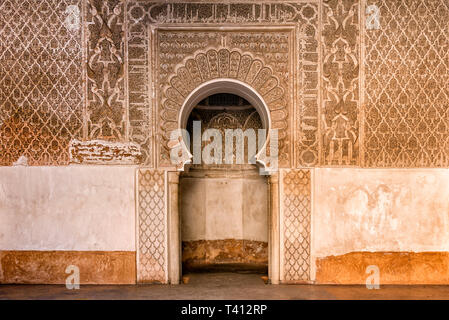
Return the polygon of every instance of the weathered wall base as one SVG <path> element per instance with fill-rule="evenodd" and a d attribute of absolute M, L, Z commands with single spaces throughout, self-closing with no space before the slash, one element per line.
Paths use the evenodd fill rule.
<path fill-rule="evenodd" d="M 322 258 L 318 258 L 316 262 L 316 284 L 366 284 L 366 280 L 372 273 L 366 273 L 367 266 L 374 265 L 379 268 L 380 285 L 403 284 L 413 285 L 416 284 L 429 284 L 427 285 L 449 284 L 449 252 L 421 252 L 417 253 L 409 252 L 352 252 L 347 254 Z"/>
<path fill-rule="evenodd" d="M 80 273 L 80 284 L 136 284 L 136 256 L 135 252 L 129 251 L 0 251 L 0 283 L 5 284 L 65 284 L 67 278 L 71 273 L 66 273 L 66 268 L 71 265 L 78 266 Z"/>
<path fill-rule="evenodd" d="M 268 242 L 246 240 L 226 239 L 224 240 L 210 240 L 184 241 L 182 246 L 183 250 L 182 260 L 184 265 L 188 266 L 214 264 L 234 263 L 253 264 L 267 265 L 268 261 Z"/>

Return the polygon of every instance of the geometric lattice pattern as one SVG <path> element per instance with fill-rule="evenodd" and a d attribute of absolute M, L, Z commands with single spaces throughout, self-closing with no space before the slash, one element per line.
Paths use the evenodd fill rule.
<path fill-rule="evenodd" d="M 449 2 L 445 0 L 412 0 L 408 1 L 370 0 L 367 5 L 375 4 L 380 10 L 380 29 L 365 30 L 366 55 L 365 60 L 365 72 L 366 76 L 365 89 L 366 108 L 365 113 L 365 166 L 372 167 L 449 167 L 449 36 Z"/>
<path fill-rule="evenodd" d="M 81 0 L 44 0 L 40 1 L 2 0 L 0 4 L 0 165 L 11 165 L 21 156 L 27 157 L 29 165 L 63 165 L 69 162 L 68 145 L 71 139 L 82 137 L 82 117 L 83 101 L 81 31 L 79 16 L 81 8 Z"/>
<path fill-rule="evenodd" d="M 138 253 L 138 270 L 137 274 L 138 282 L 157 282 L 166 283 L 166 229 L 165 190 L 165 180 L 164 171 L 154 170 L 142 169 L 138 171 L 138 220 L 139 230 Z"/>
<path fill-rule="evenodd" d="M 287 282 L 302 281 L 310 280 L 310 243 L 311 221 L 311 175 L 310 170 L 288 170 L 282 171 L 281 180 L 283 190 L 281 199 L 282 209 L 282 222 L 281 235 L 283 250 L 281 253 L 283 263 L 282 267 L 283 281 Z"/>

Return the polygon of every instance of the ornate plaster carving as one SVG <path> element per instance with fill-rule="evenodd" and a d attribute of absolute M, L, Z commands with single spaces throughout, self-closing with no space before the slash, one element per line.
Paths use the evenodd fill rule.
<path fill-rule="evenodd" d="M 286 282 L 291 282 L 306 281 L 310 280 L 311 224 L 311 171 L 306 169 L 296 170 L 281 170 L 281 227 L 281 281 Z"/>
<path fill-rule="evenodd" d="M 125 82 L 124 35 L 125 31 L 124 14 L 124 1 L 116 0 L 87 0 L 86 7 L 86 53 L 87 57 L 86 70 L 87 95 L 86 100 L 86 120 L 87 128 L 84 139 L 99 139 L 113 141 L 127 141 L 127 110 L 125 102 Z"/>
<path fill-rule="evenodd" d="M 398 1 L 367 1 L 366 6 L 374 4 L 379 8 L 380 20 L 380 29 L 365 30 L 365 53 L 364 62 L 366 79 L 363 93 L 365 98 L 364 137 L 364 165 L 368 167 L 449 167 L 449 78 L 448 74 L 449 66 L 449 3 L 445 0 L 396 2 Z"/>
<path fill-rule="evenodd" d="M 359 165 L 360 146 L 359 139 L 360 110 L 359 87 L 359 57 L 360 40 L 359 31 L 359 4 L 357 0 L 330 0 L 323 1 L 322 24 L 322 66 L 323 70 L 322 77 L 322 83 L 323 101 L 321 117 L 321 165 Z"/>
<path fill-rule="evenodd" d="M 142 283 L 155 282 L 166 283 L 168 278 L 167 271 L 167 227 L 166 223 L 167 219 L 166 198 L 165 175 L 164 171 L 156 170 L 140 169 L 137 173 L 137 177 L 138 183 L 137 187 L 138 199 L 138 218 L 137 269 L 137 281 Z"/>
<path fill-rule="evenodd" d="M 230 50 L 225 48 L 217 49 L 211 49 L 204 51 L 200 51 L 185 59 L 183 64 L 179 65 L 174 75 L 170 77 L 168 81 L 169 85 L 163 89 L 162 106 L 160 113 L 162 135 L 161 148 L 161 164 L 174 165 L 168 162 L 170 149 L 168 143 L 172 130 L 176 130 L 179 126 L 180 110 L 185 100 L 194 89 L 203 83 L 213 79 L 222 78 L 229 78 L 238 80 L 250 86 L 261 95 L 269 109 L 271 121 L 271 129 L 279 129 L 279 145 L 280 153 L 285 150 L 285 139 L 287 135 L 288 125 L 287 121 L 288 113 L 286 90 L 280 86 L 280 82 L 271 69 L 261 59 L 255 58 L 250 53 L 243 53 L 238 50 Z"/>
<path fill-rule="evenodd" d="M 78 20 L 81 9 L 81 0 L 56 0 L 28 1 L 5 0 L 0 2 L 0 161 L 0 165 L 11 165 L 22 156 L 26 156 L 29 165 L 66 165 L 69 161 L 68 145 L 71 139 L 81 138 L 83 123 L 82 50 L 82 38 Z"/>

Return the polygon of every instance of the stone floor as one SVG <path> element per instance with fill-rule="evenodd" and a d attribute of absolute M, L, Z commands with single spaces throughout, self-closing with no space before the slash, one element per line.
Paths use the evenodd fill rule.
<path fill-rule="evenodd" d="M 384 286 L 377 290 L 369 290 L 364 286 L 299 285 L 265 285 L 260 274 L 216 273 L 206 273 L 202 274 L 191 274 L 189 283 L 180 285 L 81 285 L 80 290 L 68 290 L 62 285 L 0 285 L 0 299 L 72 299 L 76 300 L 97 299 L 168 299 L 216 299 L 220 300 L 253 299 L 385 299 L 449 299 L 449 286 Z"/>

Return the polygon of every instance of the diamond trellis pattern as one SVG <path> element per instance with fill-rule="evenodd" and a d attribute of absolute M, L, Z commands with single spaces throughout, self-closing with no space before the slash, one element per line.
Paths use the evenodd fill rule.
<path fill-rule="evenodd" d="M 60 165 L 67 164 L 69 160 L 68 145 L 71 139 L 82 137 L 82 117 L 83 103 L 81 29 L 79 17 L 81 6 L 81 0 L 44 0 L 40 1 L 2 0 L 0 6 L 0 165 L 11 165 L 21 156 L 27 157 L 29 165 Z"/>
<path fill-rule="evenodd" d="M 164 171 L 142 169 L 138 171 L 138 198 L 139 240 L 138 255 L 139 259 L 138 264 L 138 282 L 157 282 L 166 283 L 166 235 L 165 184 Z"/>
<path fill-rule="evenodd" d="M 310 238 L 311 216 L 311 187 L 310 170 L 285 170 L 282 175 L 283 193 L 282 203 L 283 207 L 283 254 L 283 281 L 305 281 L 310 280 Z"/>
<path fill-rule="evenodd" d="M 380 29 L 366 30 L 365 37 L 366 54 L 365 59 L 366 88 L 365 98 L 366 102 L 365 117 L 365 167 L 449 167 L 449 37 L 449 2 L 445 0 L 409 0 L 405 1 L 369 0 L 366 5 L 377 5 L 380 11 Z"/>

